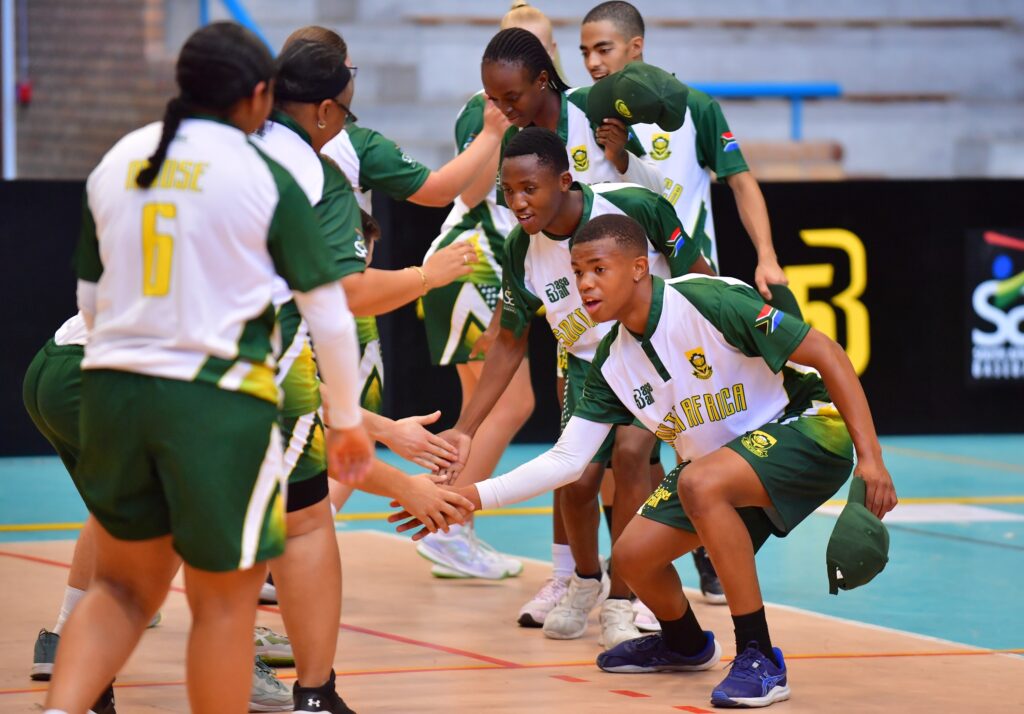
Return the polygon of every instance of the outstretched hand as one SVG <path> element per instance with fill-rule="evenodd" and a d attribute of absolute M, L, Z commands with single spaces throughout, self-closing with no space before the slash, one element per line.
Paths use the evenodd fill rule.
<path fill-rule="evenodd" d="M 464 524 L 467 517 L 474 509 L 473 503 L 464 497 L 439 485 L 442 477 L 435 475 L 421 475 L 411 477 L 407 486 L 399 497 L 391 502 L 391 507 L 400 507 L 404 509 L 387 517 L 390 523 L 398 523 L 396 530 L 401 533 L 419 528 L 412 536 L 412 540 L 420 540 L 428 534 L 440 530 L 447 533 L 451 524 Z"/>
<path fill-rule="evenodd" d="M 470 436 L 455 428 L 451 428 L 437 435 L 457 450 L 457 456 L 448 468 L 440 468 L 439 473 L 445 485 L 449 485 L 454 482 L 468 462 L 472 441 Z"/>
<path fill-rule="evenodd" d="M 406 417 L 395 421 L 386 443 L 388 447 L 398 455 L 423 467 L 435 472 L 443 468 L 448 468 L 458 459 L 458 449 L 440 436 L 429 431 L 425 426 L 435 423 L 441 415 L 440 410 L 428 415 Z"/>

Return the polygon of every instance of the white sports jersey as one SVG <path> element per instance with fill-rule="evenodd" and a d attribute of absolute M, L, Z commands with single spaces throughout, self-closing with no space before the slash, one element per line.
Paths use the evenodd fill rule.
<path fill-rule="evenodd" d="M 574 356 L 588 362 L 593 360 L 598 344 L 611 327 L 610 323 L 594 323 L 586 312 L 578 292 L 571 264 L 569 237 L 551 237 L 544 233 L 529 236 L 518 226 L 509 234 L 503 284 L 502 326 L 520 336 L 541 306 L 545 308 L 546 318 L 557 340 Z M 590 186 L 574 184 L 574 188 L 583 192 L 584 202 L 583 213 L 577 231 L 593 218 L 603 215 L 627 215 L 640 223 L 648 237 L 648 256 L 651 273 L 666 276 L 684 274 L 698 256 L 696 248 L 684 233 L 672 208 L 664 199 L 651 191 L 631 184 L 603 184 Z"/>
<path fill-rule="evenodd" d="M 73 345 L 83 346 L 87 344 L 89 331 L 81 312 L 80 312 L 67 320 L 56 332 L 53 339 L 58 346 Z"/>
<path fill-rule="evenodd" d="M 644 335 L 636 336 L 617 323 L 599 348 L 573 416 L 599 423 L 631 423 L 635 418 L 686 460 L 696 460 L 736 438 L 781 418 L 792 419 L 794 428 L 810 431 L 823 447 L 849 457 L 850 444 L 844 428 L 833 433 L 820 421 L 799 419 L 808 416 L 839 417 L 816 371 L 787 361 L 810 329 L 803 321 L 765 304 L 753 288 L 735 279 L 690 275 L 666 281 L 655 278 L 650 313 Z M 771 448 L 770 437 L 763 443 L 754 439 L 748 447 L 753 453 Z"/>
<path fill-rule="evenodd" d="M 287 171 L 259 152 L 239 129 L 215 119 L 191 118 L 183 120 L 152 188 L 138 189 L 135 179 L 159 141 L 162 125 L 158 122 L 128 134 L 109 151 L 87 180 L 87 203 L 77 258 L 79 278 L 97 284 L 95 324 L 83 363 L 83 369 L 115 369 L 187 381 L 201 380 L 277 402 L 272 341 L 274 330 L 273 289 L 276 276 L 281 275 L 293 289 L 304 292 L 339 279 L 309 201 Z"/>

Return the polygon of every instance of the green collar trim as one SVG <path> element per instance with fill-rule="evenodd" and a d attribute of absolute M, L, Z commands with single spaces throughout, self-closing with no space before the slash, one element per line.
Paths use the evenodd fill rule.
<path fill-rule="evenodd" d="M 279 110 L 274 110 L 271 115 L 270 119 L 274 122 L 283 126 L 294 132 L 308 144 L 312 147 L 312 140 L 308 133 L 289 115 Z"/>
<path fill-rule="evenodd" d="M 671 375 L 665 367 L 650 340 L 660 321 L 663 306 L 665 285 L 663 279 L 657 276 L 652 276 L 652 294 L 650 311 L 644 333 L 641 337 L 628 330 L 629 334 L 639 341 L 642 349 L 653 365 L 661 378 L 666 383 L 671 380 Z"/>

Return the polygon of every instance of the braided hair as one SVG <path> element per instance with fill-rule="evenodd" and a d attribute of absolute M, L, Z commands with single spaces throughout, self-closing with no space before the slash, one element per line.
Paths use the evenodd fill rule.
<path fill-rule="evenodd" d="M 564 92 L 570 88 L 557 71 L 551 58 L 538 38 L 527 30 L 515 27 L 502 30 L 495 35 L 486 47 L 482 60 L 482 64 L 501 63 L 527 68 L 531 82 L 535 80 L 543 70 L 547 72 L 549 86 L 555 91 Z"/>
<path fill-rule="evenodd" d="M 224 115 L 239 101 L 251 96 L 259 82 L 270 82 L 274 75 L 274 62 L 269 50 L 255 34 L 237 24 L 225 22 L 219 22 L 202 27 L 190 36 L 179 54 L 176 65 L 176 79 L 180 94 L 168 102 L 163 119 L 163 128 L 159 143 L 144 169 L 139 172 L 135 183 L 144 190 L 153 184 L 166 157 L 169 146 L 176 134 L 182 120 L 191 114 L 200 111 Z"/>
<path fill-rule="evenodd" d="M 624 39 L 628 40 L 634 37 L 645 37 L 645 25 L 641 14 L 631 3 L 620 0 L 613 0 L 608 2 L 603 2 L 591 9 L 584 18 L 582 24 L 586 24 L 591 22 L 608 21 L 614 26 Z"/>
<path fill-rule="evenodd" d="M 559 175 L 569 170 L 568 158 L 565 144 L 555 132 L 545 128 L 533 126 L 521 130 L 511 139 L 505 148 L 503 160 L 521 156 L 536 156 L 538 163 L 549 168 Z"/>

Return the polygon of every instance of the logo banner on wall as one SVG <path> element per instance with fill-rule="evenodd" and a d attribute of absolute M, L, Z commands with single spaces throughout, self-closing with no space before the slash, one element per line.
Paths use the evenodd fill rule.
<path fill-rule="evenodd" d="M 972 230 L 967 232 L 967 285 L 969 306 L 967 324 L 970 357 L 968 361 L 968 384 L 990 383 L 1007 380 L 1024 382 L 1024 228 Z"/>

